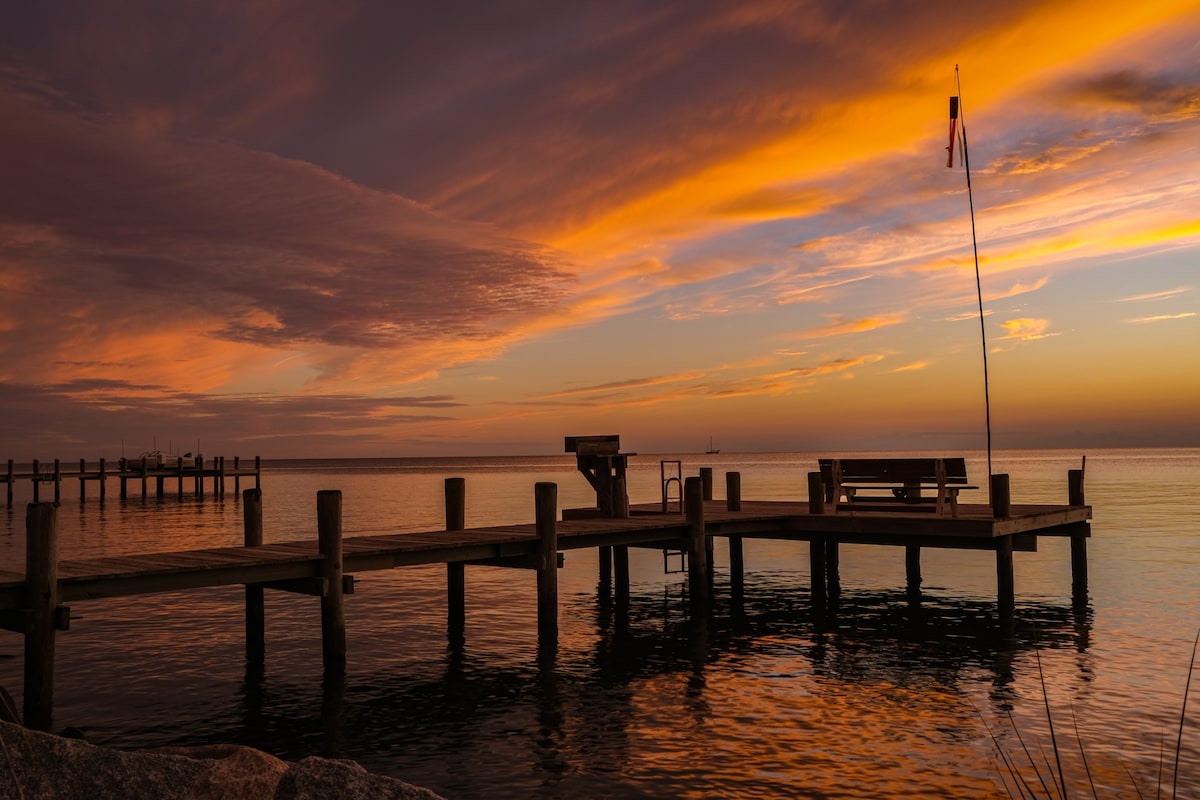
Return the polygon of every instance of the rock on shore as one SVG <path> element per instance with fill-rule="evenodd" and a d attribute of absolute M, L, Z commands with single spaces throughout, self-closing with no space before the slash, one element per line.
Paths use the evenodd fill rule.
<path fill-rule="evenodd" d="M 355 762 L 311 757 L 292 764 L 252 748 L 228 744 L 193 748 L 166 748 L 152 751 L 126 752 L 98 747 L 85 742 L 30 730 L 0 721 L 0 797 L 21 800 L 125 800 L 149 798 L 164 800 L 212 800 L 228 798 L 251 800 L 442 800 L 436 793 L 392 778 L 370 774 Z"/>

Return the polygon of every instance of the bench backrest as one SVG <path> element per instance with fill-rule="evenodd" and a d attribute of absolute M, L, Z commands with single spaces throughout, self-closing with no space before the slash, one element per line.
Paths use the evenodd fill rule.
<path fill-rule="evenodd" d="M 960 457 L 938 458 L 840 458 L 841 482 L 845 484 L 862 483 L 937 484 L 937 461 L 941 461 L 944 467 L 946 483 L 964 485 L 968 483 L 964 458 Z M 834 458 L 820 458 L 818 462 L 828 501 L 834 485 L 833 466 Z"/>

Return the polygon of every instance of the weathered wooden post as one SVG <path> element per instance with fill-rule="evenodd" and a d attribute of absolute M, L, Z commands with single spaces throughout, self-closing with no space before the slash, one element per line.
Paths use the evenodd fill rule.
<path fill-rule="evenodd" d="M 204 460 L 202 455 L 196 455 L 194 463 L 195 468 L 194 481 L 194 493 L 196 498 L 203 498 L 203 478 Z"/>
<path fill-rule="evenodd" d="M 215 476 L 214 497 L 224 497 L 225 493 L 225 456 L 220 456 L 217 471 L 217 475 Z"/>
<path fill-rule="evenodd" d="M 248 664 L 258 666 L 265 661 L 265 615 L 264 588 L 261 584 L 247 583 L 245 589 L 246 658 Z M 257 547 L 263 544 L 262 498 L 260 489 L 247 489 L 243 496 L 244 542 L 245 547 Z"/>
<path fill-rule="evenodd" d="M 126 458 L 122 457 L 118 463 L 118 467 L 120 479 L 120 499 L 123 501 L 127 500 L 127 479 L 128 463 Z"/>
<path fill-rule="evenodd" d="M 8 459 L 7 464 L 7 471 L 6 494 L 7 498 L 6 507 L 11 509 L 13 501 L 14 459 Z"/>
<path fill-rule="evenodd" d="M 1078 605 L 1086 604 L 1088 591 L 1087 534 L 1087 523 L 1080 523 L 1070 537 L 1071 546 L 1072 592 L 1074 602 Z M 1071 507 L 1086 506 L 1084 486 L 1084 473 L 1081 469 L 1068 471 L 1068 502 Z"/>
<path fill-rule="evenodd" d="M 319 552 L 322 556 L 319 573 L 326 583 L 321 600 L 322 641 L 323 661 L 327 667 L 343 666 L 346 658 L 346 635 L 344 611 L 342 540 L 342 494 L 340 490 L 323 490 L 318 492 L 317 503 Z"/>
<path fill-rule="evenodd" d="M 32 503 L 27 506 L 26 528 L 26 603 L 28 614 L 25 630 L 24 691 L 23 715 L 26 727 L 49 732 L 52 723 L 55 646 L 55 614 L 58 603 L 58 571 L 57 556 L 58 534 L 57 507 L 51 503 Z"/>
<path fill-rule="evenodd" d="M 699 474 L 703 489 L 703 499 L 710 502 L 713 498 L 713 469 L 710 467 L 700 467 Z"/>
<path fill-rule="evenodd" d="M 686 477 L 684 484 L 684 497 L 685 517 L 689 525 L 688 547 L 689 585 L 690 596 L 697 610 L 706 610 L 709 602 L 709 572 L 708 555 L 709 551 L 705 527 L 704 502 L 702 479 L 698 477 Z"/>
<path fill-rule="evenodd" d="M 740 472 L 732 471 L 726 473 L 726 488 L 727 510 L 733 512 L 740 512 L 742 499 L 741 494 L 741 479 Z"/>
<path fill-rule="evenodd" d="M 990 481 L 990 500 L 994 519 L 1007 519 L 1011 513 L 1010 486 L 1009 475 L 1005 474 L 992 475 Z"/>
<path fill-rule="evenodd" d="M 257 456 L 255 458 L 255 467 L 254 471 L 255 479 L 255 486 L 258 487 L 260 486 L 261 469 L 261 457 Z"/>
<path fill-rule="evenodd" d="M 1015 608 L 1015 593 L 1013 559 L 1013 539 L 1011 535 L 1004 535 L 996 538 L 996 564 L 998 603 L 1001 616 L 1006 619 L 1011 617 Z M 1005 474 L 991 475 L 990 484 L 990 497 L 994 519 L 1005 519 L 1010 516 L 1011 508 L 1009 475 Z"/>
<path fill-rule="evenodd" d="M 161 472 L 161 470 L 158 470 L 155 476 L 155 492 L 156 498 L 160 500 L 165 497 L 165 485 L 166 475 Z"/>
<path fill-rule="evenodd" d="M 240 487 L 240 467 L 239 465 L 240 457 L 235 455 L 233 462 L 234 468 L 234 473 L 235 495 L 240 495 L 241 490 Z"/>
<path fill-rule="evenodd" d="M 176 472 L 177 470 L 177 494 L 178 500 L 182 501 L 184 497 L 185 478 L 184 475 L 184 465 L 182 456 L 177 458 Z"/>
<path fill-rule="evenodd" d="M 460 562 L 447 562 L 447 630 L 449 641 L 460 645 L 465 639 L 465 565 Z M 445 522 L 447 531 L 461 531 L 465 529 L 465 477 L 451 477 L 444 480 Z"/>
<path fill-rule="evenodd" d="M 54 461 L 53 469 L 54 501 L 57 505 L 61 500 L 61 466 L 60 459 L 56 458 Z"/>
<path fill-rule="evenodd" d="M 79 464 L 80 503 L 83 503 L 86 499 L 86 480 L 85 476 L 86 466 L 86 460 L 81 458 Z"/>
<path fill-rule="evenodd" d="M 107 469 L 106 459 L 102 457 L 99 461 L 99 498 L 102 503 L 106 497 L 106 475 Z"/>
<path fill-rule="evenodd" d="M 730 535 L 728 539 L 730 576 L 731 590 L 735 603 L 740 603 L 744 586 L 744 573 L 743 542 L 741 536 Z M 726 488 L 727 510 L 731 512 L 741 512 L 741 481 L 739 472 L 726 472 Z"/>
<path fill-rule="evenodd" d="M 557 484 L 549 482 L 536 482 L 535 487 L 535 523 L 539 544 L 539 553 L 537 575 L 537 610 L 539 643 L 546 644 L 556 640 L 558 632 L 557 537 Z"/>
<path fill-rule="evenodd" d="M 598 593 L 602 603 L 607 603 L 611 600 L 613 577 L 613 548 L 609 546 L 600 546 L 598 550 Z"/>
<path fill-rule="evenodd" d="M 615 601 L 619 607 L 627 607 L 630 599 L 630 579 L 629 546 L 619 545 L 612 547 L 613 556 Z"/>
<path fill-rule="evenodd" d="M 921 548 L 917 545 L 905 545 L 906 589 L 910 601 L 916 601 L 920 599 L 920 588 L 922 583 L 921 564 Z"/>
<path fill-rule="evenodd" d="M 814 606 L 820 609 L 825 607 L 828 594 L 826 580 L 827 569 L 826 554 L 826 541 L 824 535 L 813 533 L 810 539 L 810 562 L 811 592 Z M 808 511 L 810 515 L 824 515 L 825 499 L 823 483 L 820 472 L 808 472 Z"/>
<path fill-rule="evenodd" d="M 40 471 L 40 463 L 38 459 L 34 459 L 32 463 L 33 502 L 36 503 L 40 502 L 40 480 L 41 476 Z"/>
<path fill-rule="evenodd" d="M 627 478 L 623 475 L 615 475 L 612 480 L 612 517 L 617 518 L 626 519 L 630 517 L 629 503 L 627 491 Z"/>

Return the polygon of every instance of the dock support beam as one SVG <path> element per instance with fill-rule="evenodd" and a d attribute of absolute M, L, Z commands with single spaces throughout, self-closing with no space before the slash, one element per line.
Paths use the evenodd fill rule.
<path fill-rule="evenodd" d="M 32 503 L 27 506 L 26 527 L 26 602 L 29 613 L 25 631 L 24 688 L 23 716 L 25 725 L 31 729 L 49 731 L 52 725 L 54 664 L 55 660 L 55 617 L 58 600 L 57 546 L 58 542 L 57 506 L 51 503 Z"/>
<path fill-rule="evenodd" d="M 616 604 L 622 608 L 627 608 L 630 600 L 630 574 L 629 547 L 622 545 L 612 546 L 612 553 Z"/>
<path fill-rule="evenodd" d="M 1013 560 L 1013 536 L 1008 535 L 999 537 L 996 541 L 996 565 L 998 606 L 1002 620 L 1010 620 L 1015 610 L 1015 594 Z M 1005 519 L 1010 516 L 1011 504 L 1009 475 L 1005 474 L 991 475 L 990 484 L 990 498 L 994 519 Z"/>
<path fill-rule="evenodd" d="M 906 545 L 905 550 L 906 584 L 906 591 L 910 602 L 916 602 L 920 600 L 922 579 L 921 566 L 921 548 L 917 545 Z"/>
<path fill-rule="evenodd" d="M 1079 526 L 1080 532 L 1071 534 L 1071 546 L 1072 595 L 1074 604 L 1078 606 L 1086 606 L 1088 593 L 1087 532 L 1086 524 Z M 1068 504 L 1074 507 L 1086 505 L 1084 487 L 1084 474 L 1082 469 L 1068 471 Z"/>
<path fill-rule="evenodd" d="M 828 566 L 826 537 L 815 534 L 809 540 L 810 555 L 811 596 L 815 608 L 822 611 L 826 606 L 828 597 L 827 584 L 827 574 Z M 825 510 L 825 496 L 821 472 L 808 472 L 808 514 L 813 515 L 823 515 Z"/>
<path fill-rule="evenodd" d="M 710 548 L 705 529 L 703 487 L 701 477 L 686 477 L 684 484 L 684 498 L 685 516 L 689 526 L 688 547 L 689 589 L 693 604 L 698 612 L 708 608 L 710 571 L 708 559 Z"/>
<path fill-rule="evenodd" d="M 557 540 L 557 484 L 550 482 L 537 482 L 535 486 L 535 524 L 539 545 L 539 565 L 537 571 L 537 611 L 539 644 L 548 644 L 556 641 L 558 632 Z"/>
<path fill-rule="evenodd" d="M 449 562 L 447 566 L 447 626 L 448 638 L 452 644 L 461 644 L 465 638 L 465 565 L 460 562 Z M 461 477 L 446 478 L 444 484 L 446 531 L 461 531 L 465 529 L 465 479 Z"/>
<path fill-rule="evenodd" d="M 744 591 L 744 568 L 743 541 L 741 536 L 731 535 L 728 538 L 730 579 L 732 600 L 736 606 L 742 603 Z M 739 472 L 726 472 L 726 490 L 727 510 L 731 512 L 741 512 L 741 481 Z"/>
<path fill-rule="evenodd" d="M 248 666 L 260 672 L 265 660 L 265 616 L 264 587 L 260 583 L 245 584 L 245 601 L 246 657 Z M 246 489 L 243 496 L 244 542 L 245 547 L 257 547 L 263 544 L 262 498 L 260 489 Z"/>
<path fill-rule="evenodd" d="M 325 593 L 321 598 L 322 648 L 323 660 L 326 667 L 344 667 L 346 656 L 346 633 L 344 613 L 342 524 L 342 494 L 340 490 L 323 490 L 318 492 L 317 503 L 319 551 L 322 557 L 319 576 L 325 580 Z"/>

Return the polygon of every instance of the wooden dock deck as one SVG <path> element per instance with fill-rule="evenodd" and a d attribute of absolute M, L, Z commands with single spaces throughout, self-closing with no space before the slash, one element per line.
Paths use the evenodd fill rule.
<path fill-rule="evenodd" d="M 233 457 L 231 468 L 223 455 L 206 461 L 203 456 L 188 458 L 181 457 L 161 462 L 143 457 L 135 459 L 120 458 L 114 467 L 104 458 L 90 466 L 85 458 L 79 460 L 77 469 L 65 468 L 60 458 L 46 463 L 35 459 L 27 469 L 18 470 L 13 459 L 7 460 L 7 469 L 0 472 L 0 482 L 6 485 L 6 507 L 12 508 L 16 483 L 27 481 L 32 484 L 33 502 L 39 502 L 42 484 L 47 484 L 52 488 L 54 502 L 60 502 L 63 482 L 78 480 L 80 502 L 86 500 L 88 483 L 96 482 L 99 500 L 106 499 L 108 478 L 119 480 L 120 499 L 128 499 L 128 482 L 141 482 L 141 499 L 147 499 L 149 482 L 155 483 L 154 495 L 160 499 L 168 496 L 166 486 L 169 481 L 175 482 L 176 490 L 172 495 L 181 499 L 185 497 L 185 484 L 191 481 L 195 497 L 203 497 L 206 483 L 211 481 L 213 497 L 224 497 L 227 479 L 233 478 L 235 492 L 241 492 L 241 478 L 254 478 L 254 486 L 261 486 L 261 457 L 253 457 L 253 467 L 242 466 L 240 457 Z"/>
<path fill-rule="evenodd" d="M 920 549 L 928 547 L 994 550 L 996 557 L 1000 618 L 1010 617 L 1014 609 L 1013 550 L 1035 550 L 1040 536 L 1063 536 L 1071 538 L 1073 591 L 1086 597 L 1086 546 L 1092 509 L 1083 503 L 1082 477 L 1073 482 L 1068 505 L 1009 505 L 1006 476 L 993 476 L 992 505 L 960 505 L 957 516 L 939 515 L 925 508 L 826 503 L 819 473 L 810 474 L 808 502 L 741 501 L 738 474 L 730 473 L 725 501 L 708 500 L 701 477 L 686 478 L 680 511 L 665 514 L 661 505 L 611 505 L 604 517 L 600 508 L 558 510 L 556 484 L 536 484 L 534 523 L 464 529 L 464 479 L 446 479 L 446 528 L 424 532 L 342 537 L 340 491 L 318 492 L 317 539 L 262 544 L 262 489 L 245 489 L 246 546 L 67 560 L 57 559 L 57 507 L 50 503 L 29 504 L 26 572 L 0 571 L 0 627 L 25 633 L 25 719 L 32 728 L 49 726 L 53 691 L 54 631 L 69 628 L 69 602 L 236 584 L 246 585 L 247 655 L 261 660 L 264 639 L 263 590 L 267 588 L 318 596 L 321 604 L 323 656 L 327 667 L 345 663 L 344 595 L 353 592 L 353 573 L 429 564 L 447 564 L 447 611 L 450 636 L 461 636 L 464 615 L 463 568 L 473 565 L 525 568 L 537 572 L 539 640 L 557 638 L 557 569 L 565 551 L 599 547 L 601 587 L 614 586 L 618 603 L 629 594 L 628 547 L 675 549 L 686 554 L 689 594 L 694 613 L 707 613 L 712 581 L 713 539 L 724 538 L 729 546 L 729 579 L 736 598 L 743 581 L 742 540 L 749 537 L 809 542 L 813 605 L 821 607 L 838 588 L 838 546 L 842 543 L 903 546 L 909 591 L 920 592 Z M 613 476 L 616 495 L 624 497 L 623 476 Z"/>
<path fill-rule="evenodd" d="M 1036 550 L 1037 536 L 1074 536 L 1091 517 L 1090 506 L 1014 505 L 1008 518 L 995 520 L 990 506 L 964 505 L 958 518 L 881 511 L 812 515 L 806 503 L 761 501 L 743 502 L 741 511 L 728 511 L 724 500 L 704 502 L 705 535 L 724 538 L 734 537 L 811 541 L 814 537 L 837 543 L 995 550 L 997 540 L 1015 535 L 1014 550 Z M 228 547 L 59 561 L 59 599 L 64 602 L 217 586 L 319 578 L 322 558 L 316 539 L 245 547 Z M 343 570 L 346 574 L 427 564 L 484 562 L 535 556 L 540 542 L 533 523 L 512 525 L 343 538 Z M 690 525 L 681 513 L 663 514 L 650 505 L 631 507 L 631 517 L 563 520 L 557 522 L 558 551 L 597 547 L 642 546 L 683 549 Z M 21 573 L 0 570 L 0 612 L 24 608 L 25 580 Z"/>

